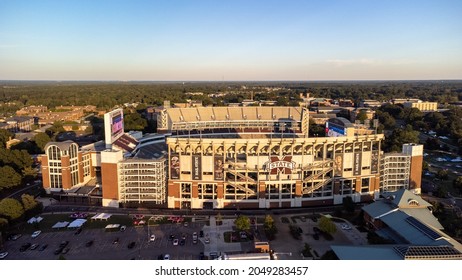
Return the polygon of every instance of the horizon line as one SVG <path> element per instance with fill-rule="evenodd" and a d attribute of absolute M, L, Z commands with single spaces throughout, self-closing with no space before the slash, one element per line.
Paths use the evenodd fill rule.
<path fill-rule="evenodd" d="M 211 83 L 238 82 L 404 82 L 427 81 L 439 82 L 450 81 L 462 81 L 462 78 L 458 78 L 456 79 L 353 79 L 311 80 L 106 80 L 102 79 L 100 80 L 84 79 L 80 80 L 64 79 L 59 79 L 55 80 L 51 79 L 10 79 L 0 80 L 0 83 L 7 82 L 54 82 L 58 83 L 63 82 L 106 82 L 129 83 L 143 82 L 162 83 L 194 83 L 207 82 Z"/>

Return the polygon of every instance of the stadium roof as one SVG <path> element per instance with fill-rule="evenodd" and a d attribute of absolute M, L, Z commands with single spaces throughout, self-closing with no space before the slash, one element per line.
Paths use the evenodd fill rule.
<path fill-rule="evenodd" d="M 251 106 L 249 107 L 211 107 L 189 108 L 172 108 L 166 109 L 171 122 L 186 122 L 209 121 L 229 121 L 252 120 L 261 120 L 272 121 L 284 119 L 287 120 L 301 121 L 303 108 L 299 107 L 262 107 Z"/>

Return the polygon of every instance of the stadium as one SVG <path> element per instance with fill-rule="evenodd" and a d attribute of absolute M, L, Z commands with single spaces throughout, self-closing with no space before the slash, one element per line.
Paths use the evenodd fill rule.
<path fill-rule="evenodd" d="M 353 125 L 344 119 L 335 119 L 330 126 L 330 130 L 337 131 L 329 134 L 338 137 L 308 137 L 309 117 L 307 108 L 293 107 L 211 107 L 209 108 L 170 108 L 160 113 L 159 127 L 172 134 L 166 139 L 169 160 L 168 203 L 169 208 L 277 208 L 340 204 L 345 196 L 354 196 L 355 201 L 364 201 L 372 199 L 379 186 L 378 156 L 371 162 L 372 154 L 379 154 L 383 134 L 356 135 Z"/>
<path fill-rule="evenodd" d="M 157 114 L 158 134 L 123 133 L 123 113 L 120 109 L 106 114 L 105 119 L 106 140 L 104 144 L 81 147 L 78 155 L 72 162 L 73 166 L 83 167 L 71 169 L 78 173 L 85 168 L 85 176 L 76 174 L 76 180 L 64 180 L 68 185 L 48 185 L 49 179 L 43 180 L 45 188 L 50 191 L 62 190 L 67 193 L 77 192 L 92 180 L 101 190 L 101 205 L 115 207 L 135 207 L 141 205 L 152 207 L 182 209 L 261 209 L 335 205 L 343 203 L 344 197 L 351 197 L 354 202 L 366 202 L 378 197 L 385 188 L 411 188 L 418 193 L 420 189 L 418 166 L 421 146 L 407 145 L 407 153 L 392 159 L 406 162 L 404 171 L 407 175 L 399 184 L 383 183 L 380 178 L 396 178 L 393 163 L 388 161 L 380 150 L 384 135 L 366 127 L 353 124 L 343 118 L 330 118 L 326 124 L 326 137 L 309 137 L 309 110 L 302 107 L 238 107 L 165 108 Z M 66 145 L 51 142 L 41 162 L 47 163 L 53 157 L 52 163 L 57 166 L 56 150 Z M 43 177 L 50 176 L 46 164 L 41 166 Z M 59 177 L 60 171 L 54 166 L 52 176 Z M 387 176 L 380 174 L 386 163 Z M 85 157 L 79 154 L 85 155 L 86 163 L 76 162 Z M 65 144 L 75 150 L 75 145 Z M 62 182 L 55 178 L 53 182 Z"/>

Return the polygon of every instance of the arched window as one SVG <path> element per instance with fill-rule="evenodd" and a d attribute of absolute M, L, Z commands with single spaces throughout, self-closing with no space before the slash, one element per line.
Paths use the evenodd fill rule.
<path fill-rule="evenodd" d="M 60 160 L 61 158 L 60 150 L 57 146 L 53 145 L 49 147 L 47 152 L 49 160 Z"/>
<path fill-rule="evenodd" d="M 418 206 L 420 205 L 419 202 L 413 199 L 409 199 L 408 201 L 408 205 L 413 206 Z"/>
<path fill-rule="evenodd" d="M 76 158 L 77 156 L 78 149 L 77 146 L 78 145 L 72 144 L 69 149 L 69 154 L 70 158 Z"/>

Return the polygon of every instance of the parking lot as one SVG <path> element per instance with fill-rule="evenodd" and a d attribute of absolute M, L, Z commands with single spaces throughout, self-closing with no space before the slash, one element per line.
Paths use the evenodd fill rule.
<path fill-rule="evenodd" d="M 188 227 L 185 227 L 181 224 L 168 224 L 133 227 L 129 227 L 123 232 L 119 231 L 107 232 L 103 229 L 83 229 L 80 234 L 75 234 L 76 230 L 63 230 L 52 232 L 44 232 L 35 238 L 25 234 L 15 241 L 6 241 L 4 245 L 4 251 L 9 251 L 8 259 L 32 260 L 37 259 L 53 260 L 58 259 L 60 254 L 55 255 L 55 251 L 63 241 L 70 241 L 66 247 L 70 250 L 62 256 L 67 259 L 93 259 L 97 260 L 130 259 L 145 259 L 147 260 L 158 259 L 159 255 L 169 254 L 171 259 L 184 260 L 190 260 L 199 259 L 199 254 L 204 251 L 203 239 L 199 238 L 199 242 L 193 245 L 192 238 L 192 233 L 200 231 L 204 225 L 203 223 L 189 223 Z M 173 245 L 169 238 L 172 233 L 175 237 L 181 239 L 183 234 L 186 236 L 184 245 Z M 39 244 L 38 248 L 34 250 L 28 249 L 20 253 L 20 248 L 24 243 Z M 151 242 L 149 240 L 151 233 L 156 236 L 155 240 Z M 135 241 L 135 246 L 129 250 L 128 245 Z M 40 247 L 45 244 L 49 245 L 41 252 Z M 88 246 L 88 241 L 93 241 L 92 245 Z M 118 239 L 117 243 L 113 242 Z"/>

